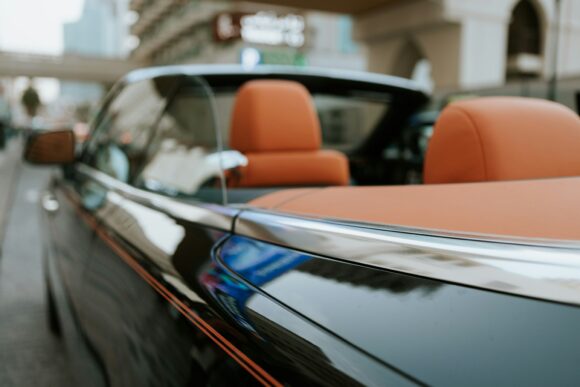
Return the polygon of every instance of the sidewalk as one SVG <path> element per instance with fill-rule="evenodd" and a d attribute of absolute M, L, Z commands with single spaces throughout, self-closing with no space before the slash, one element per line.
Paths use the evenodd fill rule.
<path fill-rule="evenodd" d="M 70 386 L 74 385 L 69 366 L 65 347 L 61 341 L 50 334 L 47 324 L 44 277 L 43 273 L 38 201 L 39 193 L 44 187 L 50 172 L 48 168 L 31 167 L 20 163 L 21 142 L 10 144 L 9 152 L 3 152 L 0 167 L 0 215 L 5 227 L 3 254 L 0 258 L 0 386 L 14 387 L 25 386 Z M 11 190 L 14 194 L 10 200 L 9 195 Z"/>

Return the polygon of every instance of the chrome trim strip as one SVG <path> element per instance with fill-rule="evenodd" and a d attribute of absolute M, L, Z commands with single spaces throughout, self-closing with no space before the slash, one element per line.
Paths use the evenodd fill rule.
<path fill-rule="evenodd" d="M 580 305 L 580 246 L 544 245 L 537 241 L 517 240 L 513 242 L 507 240 L 485 240 L 483 235 L 470 240 L 467 235 L 447 233 L 434 236 L 432 231 L 413 229 L 381 229 L 352 224 L 342 224 L 322 220 L 301 218 L 263 211 L 246 209 L 236 218 L 235 233 L 263 241 L 298 250 L 355 263 L 494 291 L 570 304 Z"/>
<path fill-rule="evenodd" d="M 173 65 L 141 68 L 129 72 L 122 80 L 126 82 L 131 82 L 163 76 L 174 75 L 200 76 L 219 75 L 235 75 L 239 74 L 256 75 L 297 75 L 317 77 L 322 77 L 330 79 L 347 80 L 380 85 L 391 88 L 397 88 L 419 93 L 427 96 L 428 95 L 415 81 L 390 75 L 359 71 L 330 69 L 313 67 L 299 68 L 293 66 L 275 65 L 261 65 L 249 70 L 240 65 L 233 64 L 209 65 L 190 64 L 188 65 Z"/>
<path fill-rule="evenodd" d="M 88 178 L 93 180 L 101 185 L 125 198 L 154 208 L 164 212 L 174 217 L 195 223 L 229 232 L 232 229 L 234 217 L 239 213 L 239 210 L 214 204 L 183 202 L 163 195 L 142 190 L 120 181 L 104 173 L 86 165 L 80 163 L 76 165 L 76 169 L 79 173 Z"/>
<path fill-rule="evenodd" d="M 553 239 L 532 238 L 503 236 L 494 234 L 489 234 L 470 232 L 450 231 L 427 228 L 419 228 L 407 226 L 343 220 L 334 218 L 319 218 L 321 220 L 338 225 L 357 227 L 380 231 L 388 231 L 412 234 L 426 235 L 436 237 L 459 239 L 464 239 L 472 241 L 503 243 L 531 246 L 558 248 L 567 248 L 580 249 L 580 241 Z"/>

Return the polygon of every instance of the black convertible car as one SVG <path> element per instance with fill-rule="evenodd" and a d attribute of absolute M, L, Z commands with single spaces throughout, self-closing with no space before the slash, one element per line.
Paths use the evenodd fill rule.
<path fill-rule="evenodd" d="M 266 67 L 248 71 L 235 67 L 178 66 L 134 71 L 114 87 L 92 125 L 89 138 L 77 153 L 72 131 L 45 132 L 29 139 L 24 157 L 33 164 L 60 164 L 41 199 L 50 328 L 64 338 L 82 385 L 145 386 L 258 385 L 460 385 L 578 385 L 580 381 L 580 200 L 580 167 L 580 119 L 565 108 L 548 102 L 514 98 L 462 101 L 445 108 L 434 129 L 416 117 L 429 98 L 409 81 L 379 75 Z"/>

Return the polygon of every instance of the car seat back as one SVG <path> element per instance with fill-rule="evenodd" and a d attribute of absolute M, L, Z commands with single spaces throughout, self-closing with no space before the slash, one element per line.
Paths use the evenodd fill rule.
<path fill-rule="evenodd" d="M 487 97 L 456 102 L 451 104 L 444 109 L 437 122 L 427 151 L 424 169 L 424 182 L 429 184 L 531 179 L 580 175 L 580 118 L 571 110 L 560 104 L 543 100 L 517 97 Z"/>
<path fill-rule="evenodd" d="M 240 169 L 234 178 L 229 176 L 228 185 L 238 187 L 265 187 L 347 185 L 349 181 L 348 160 L 341 152 L 321 149 L 321 130 L 319 120 L 309 92 L 304 86 L 297 82 L 277 80 L 256 80 L 248 82 L 241 87 L 236 98 L 230 133 L 230 147 L 243 153 L 248 158 L 248 164 Z"/>

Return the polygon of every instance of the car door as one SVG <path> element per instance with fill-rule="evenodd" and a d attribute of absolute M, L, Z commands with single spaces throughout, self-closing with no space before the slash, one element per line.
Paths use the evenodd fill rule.
<path fill-rule="evenodd" d="M 163 97 L 171 100 L 153 125 L 154 129 L 141 138 L 132 125 L 110 127 L 108 134 L 95 134 L 102 137 L 87 152 L 88 164 L 78 167 L 79 171 L 94 187 L 104 187 L 95 214 L 98 219 L 95 243 L 84 276 L 83 287 L 85 326 L 89 340 L 102 360 L 110 385 L 199 385 L 223 382 L 241 384 L 254 384 L 254 379 L 231 356 L 230 344 L 206 321 L 218 318 L 208 309 L 198 277 L 212 261 L 212 250 L 230 230 L 236 212 L 222 206 L 223 194 L 220 171 L 215 152 L 219 149 L 212 108 L 207 87 L 200 79 L 184 78 L 174 94 Z M 140 149 L 134 149 L 138 143 L 144 144 Z M 133 110 L 128 115 L 139 117 Z M 122 110 L 117 120 L 122 120 Z"/>
<path fill-rule="evenodd" d="M 75 373 L 85 380 L 85 385 L 102 385 L 107 383 L 107 376 L 101 357 L 87 338 L 87 319 L 83 305 L 87 302 L 83 290 L 84 272 L 90 257 L 94 242 L 95 232 L 101 218 L 108 216 L 111 206 L 103 206 L 107 187 L 82 173 L 83 166 L 94 161 L 89 159 L 86 150 L 80 161 L 72 166 L 68 166 L 56 172 L 47 190 L 41 199 L 45 222 L 44 224 L 52 246 L 47 251 L 49 255 L 47 265 L 53 297 L 58 298 L 57 302 L 63 332 L 66 337 L 65 344 L 74 355 L 71 359 Z M 152 127 L 165 106 L 164 98 L 150 98 L 149 104 L 145 101 L 147 97 L 143 92 L 143 85 L 137 87 L 117 85 L 110 94 L 103 108 L 99 113 L 91 132 L 92 136 L 86 148 L 97 147 L 103 139 L 103 134 L 108 132 L 111 127 L 118 124 L 117 118 L 123 109 L 138 99 L 148 107 L 147 114 L 142 115 L 136 125 L 144 130 Z M 117 161 L 116 169 L 107 172 L 122 175 L 124 166 Z M 168 87 L 171 80 L 166 80 Z"/>
<path fill-rule="evenodd" d="M 255 254 L 246 255 L 261 267 L 264 275 L 275 265 L 280 273 L 304 258 L 296 255 L 289 261 L 272 250 L 253 249 L 246 244 L 227 244 L 232 238 L 232 225 L 242 209 L 224 206 L 224 192 L 219 161 L 223 154 L 217 132 L 211 93 L 203 80 L 195 77 L 184 77 L 150 133 L 137 163 L 129 163 L 128 174 L 114 174 L 115 166 L 96 162 L 78 167 L 78 171 L 92 184 L 104 189 L 95 215 L 98 220 L 95 226 L 96 237 L 83 279 L 83 312 L 87 337 L 102 363 L 109 384 L 115 386 L 139 385 L 150 386 L 258 385 L 357 384 L 351 373 L 361 367 L 373 376 L 367 380 L 392 380 L 404 385 L 406 380 L 388 368 L 265 295 L 228 268 L 220 257 L 221 246 L 242 246 Z M 88 160 L 100 160 L 99 152 L 113 147 L 124 151 L 116 139 L 134 135 L 107 136 L 114 143 L 92 148 Z M 347 373 L 336 366 L 336 356 L 343 360 L 337 364 L 353 364 Z M 119 159 L 107 156 L 107 162 Z M 118 176 L 129 176 L 126 182 Z"/>

